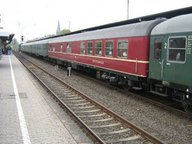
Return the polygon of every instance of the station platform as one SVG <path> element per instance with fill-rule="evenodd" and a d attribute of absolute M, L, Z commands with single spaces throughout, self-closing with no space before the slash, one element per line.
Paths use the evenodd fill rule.
<path fill-rule="evenodd" d="M 64 144 L 88 144 L 93 143 L 81 130 L 65 112 L 58 105 L 49 95 L 33 76 L 27 70 L 18 60 L 14 55 L 3 55 L 0 61 L 0 144 Z"/>

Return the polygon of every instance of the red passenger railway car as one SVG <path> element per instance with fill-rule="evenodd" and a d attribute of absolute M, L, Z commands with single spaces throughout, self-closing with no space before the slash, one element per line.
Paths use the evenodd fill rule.
<path fill-rule="evenodd" d="M 49 41 L 49 45 L 48 56 L 52 58 L 70 63 L 74 66 L 82 66 L 97 69 L 99 73 L 99 77 L 105 78 L 111 81 L 115 80 L 119 82 L 121 78 L 125 82 L 130 82 L 134 80 L 139 82 L 139 78 L 144 78 L 148 76 L 149 55 L 150 37 L 150 33 L 153 27 L 159 23 L 163 21 L 163 19 L 156 19 L 156 20 L 137 22 L 139 23 L 129 24 L 121 26 L 85 32 L 72 35 L 69 35 L 55 38 Z"/>

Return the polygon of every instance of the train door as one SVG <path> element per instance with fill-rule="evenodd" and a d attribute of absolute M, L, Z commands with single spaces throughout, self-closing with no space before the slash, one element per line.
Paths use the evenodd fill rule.
<path fill-rule="evenodd" d="M 188 81 L 186 76 L 189 74 L 188 68 L 186 65 L 186 59 L 187 37 L 183 35 L 176 36 L 174 35 L 175 36 L 170 36 L 168 37 L 168 41 L 166 51 L 166 55 L 165 57 L 166 61 L 164 61 L 163 74 L 163 80 L 168 82 L 171 83 L 183 83 L 183 84 L 187 81 Z"/>
<path fill-rule="evenodd" d="M 164 41 L 164 37 L 156 36 L 154 37 L 152 37 L 150 47 L 150 57 L 149 72 L 149 76 L 151 79 L 162 80 L 163 80 L 164 71 L 164 67 L 165 59 L 163 59 L 167 57 L 165 55 L 166 43 Z"/>

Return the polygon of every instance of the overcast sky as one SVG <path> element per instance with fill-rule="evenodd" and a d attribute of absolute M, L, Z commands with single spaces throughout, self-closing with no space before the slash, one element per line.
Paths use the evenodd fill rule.
<path fill-rule="evenodd" d="M 105 24 L 119 21 L 126 20 L 127 16 L 127 0 L 0 0 L 0 7 L 1 21 L 0 26 L 3 26 L 5 30 L 11 33 L 15 33 L 15 37 L 20 40 L 20 36 L 23 34 L 26 40 L 35 38 L 50 34 L 55 34 L 57 26 L 58 20 L 60 21 L 60 25 L 61 29 L 66 29 L 70 28 L 71 31 L 74 31 L 82 29 Z M 129 0 L 129 18 L 133 18 L 157 13 L 177 9 L 192 6 L 192 0 L 154 0 Z"/>

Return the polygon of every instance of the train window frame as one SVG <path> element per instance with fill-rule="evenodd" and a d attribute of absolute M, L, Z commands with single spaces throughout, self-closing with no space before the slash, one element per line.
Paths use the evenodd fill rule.
<path fill-rule="evenodd" d="M 105 41 L 105 56 L 109 57 L 113 57 L 114 55 L 114 41 L 112 40 L 109 40 Z M 112 48 L 107 46 L 107 43 L 112 43 Z M 111 54 L 107 53 L 108 51 L 108 49 L 111 49 L 109 51 L 113 51 L 112 52 Z"/>
<path fill-rule="evenodd" d="M 63 52 L 63 44 L 60 44 L 60 52 Z"/>
<path fill-rule="evenodd" d="M 120 58 L 124 59 L 128 58 L 128 54 L 129 42 L 127 39 L 121 39 L 123 40 L 118 40 L 117 45 L 117 57 Z M 122 51 L 120 56 L 119 54 L 119 52 L 120 46 L 119 48 L 120 43 L 123 43 L 121 42 L 127 43 L 126 52 L 125 50 L 126 54 L 125 56 L 121 56 L 125 53 L 123 52 Z M 123 49 L 122 47 L 121 50 Z M 125 49 L 125 48 L 124 47 L 124 49 Z"/>
<path fill-rule="evenodd" d="M 49 50 L 48 51 L 52 52 L 52 45 L 49 45 Z"/>
<path fill-rule="evenodd" d="M 87 54 L 89 55 L 93 55 L 93 41 L 88 41 L 87 46 Z M 89 47 L 89 44 L 91 44 L 91 47 Z"/>
<path fill-rule="evenodd" d="M 86 55 L 84 54 L 86 54 L 85 47 L 85 41 L 81 41 L 80 44 L 80 54 Z"/>
<path fill-rule="evenodd" d="M 95 55 L 98 56 L 102 56 L 102 46 L 103 48 L 102 43 L 103 45 L 102 41 L 96 41 L 95 44 Z M 100 47 L 97 47 L 97 45 L 99 42 L 101 46 Z M 99 51 L 98 49 L 99 48 Z"/>
<path fill-rule="evenodd" d="M 71 43 L 67 43 L 67 47 L 66 45 L 67 49 L 66 47 L 66 53 L 72 53 L 72 50 Z"/>
<path fill-rule="evenodd" d="M 173 63 L 180 63 L 182 64 L 186 62 L 186 58 L 187 44 L 187 37 L 183 35 L 179 36 L 171 36 L 168 38 L 168 42 L 167 55 L 167 61 Z M 170 40 L 173 39 L 178 39 L 181 38 L 179 39 L 183 38 L 185 41 L 185 47 L 175 47 L 171 46 L 170 48 Z M 172 57 L 174 58 L 169 58 Z"/>
<path fill-rule="evenodd" d="M 162 59 L 162 55 L 163 43 L 163 39 L 161 38 L 156 38 L 154 41 L 154 52 L 153 59 L 156 60 L 161 60 Z"/>

